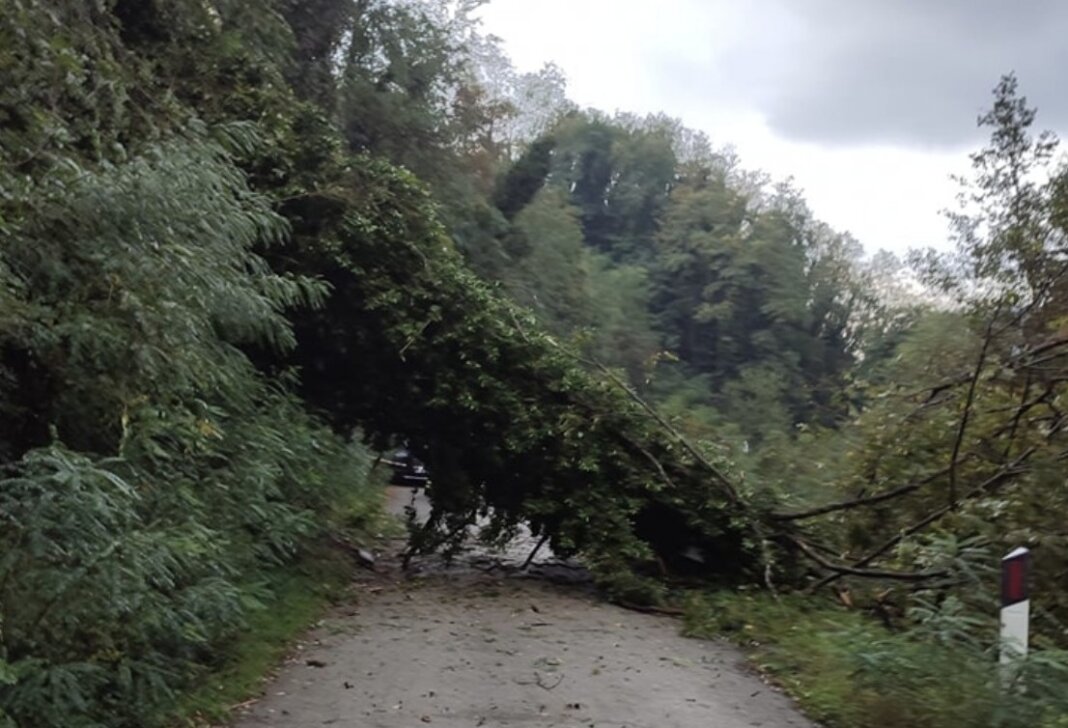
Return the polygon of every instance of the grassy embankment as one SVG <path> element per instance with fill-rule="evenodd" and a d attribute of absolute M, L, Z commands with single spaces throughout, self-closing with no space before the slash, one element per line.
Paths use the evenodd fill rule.
<path fill-rule="evenodd" d="M 216 666 L 202 677 L 192 689 L 178 697 L 172 711 L 161 719 L 160 726 L 203 726 L 225 721 L 232 713 L 234 707 L 255 696 L 265 680 L 292 649 L 299 636 L 318 622 L 332 605 L 344 598 L 359 598 L 351 593 L 353 571 L 358 568 L 349 552 L 336 546 L 328 537 L 308 544 L 298 560 L 273 572 L 263 574 L 258 583 L 249 585 L 249 590 L 264 594 L 259 606 L 250 613 L 245 628 L 221 649 Z M 403 531 L 399 522 L 382 511 L 382 483 L 373 482 L 339 507 L 332 520 L 348 541 L 366 543 L 394 537 Z"/>
<path fill-rule="evenodd" d="M 833 728 L 1065 728 L 1068 724 L 1068 674 L 1063 652 L 1054 649 L 1034 652 L 1012 688 L 1003 689 L 994 651 L 976 642 L 970 643 L 951 616 L 927 625 L 927 629 L 893 633 L 869 615 L 820 598 L 785 596 L 778 600 L 765 593 L 738 592 L 691 596 L 686 605 L 683 631 L 689 636 L 703 638 L 728 637 L 743 647 L 758 669 L 771 677 L 796 699 L 810 717 Z M 996 630 L 996 619 L 991 619 L 989 629 Z"/>

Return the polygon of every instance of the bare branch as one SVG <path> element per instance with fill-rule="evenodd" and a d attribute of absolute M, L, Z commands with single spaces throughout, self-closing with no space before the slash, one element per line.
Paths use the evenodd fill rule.
<path fill-rule="evenodd" d="M 921 479 L 881 494 L 832 503 L 802 511 L 790 513 L 773 513 L 772 518 L 781 521 L 790 521 L 806 519 L 839 511 L 872 505 L 896 498 L 913 492 L 948 473 L 950 468 L 946 467 Z M 964 457 L 970 457 L 970 453 Z"/>
<path fill-rule="evenodd" d="M 1000 309 L 999 303 L 987 326 L 979 357 L 969 384 L 964 407 L 949 464 L 949 503 L 951 508 L 955 507 L 957 492 L 957 467 L 959 455 L 969 420 L 977 386 L 986 360 L 992 338 L 992 331 Z"/>
<path fill-rule="evenodd" d="M 888 540 L 851 566 L 856 570 L 864 567 L 893 548 L 906 538 L 923 530 L 940 519 L 956 507 L 957 503 L 953 503 L 940 508 Z M 1038 449 L 1032 445 L 1010 463 L 1004 466 L 991 476 L 961 497 L 960 501 L 968 500 L 983 494 L 988 489 L 1027 471 L 1019 468 Z M 811 588 L 812 592 L 835 581 L 844 574 L 839 573 L 826 577 Z"/>
<path fill-rule="evenodd" d="M 536 555 L 549 539 L 550 535 L 546 532 L 537 543 L 524 562 L 521 568 L 524 572 L 529 567 Z"/>
<path fill-rule="evenodd" d="M 832 562 L 819 554 L 809 544 L 798 538 L 792 537 L 788 540 L 795 545 L 803 554 L 822 567 L 834 572 L 837 576 L 848 575 L 870 578 L 889 579 L 907 581 L 919 581 L 947 576 L 948 572 L 944 571 L 916 572 L 905 572 L 890 570 L 864 569 Z"/>

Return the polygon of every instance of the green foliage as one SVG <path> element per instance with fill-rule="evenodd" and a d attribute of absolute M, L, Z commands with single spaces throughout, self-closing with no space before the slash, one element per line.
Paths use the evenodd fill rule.
<path fill-rule="evenodd" d="M 376 155 L 416 173 L 440 204 L 436 214 L 471 265 L 485 277 L 498 277 L 509 261 L 502 243 L 508 232 L 507 220 L 490 200 L 497 173 L 496 165 L 504 150 L 494 131 L 512 112 L 507 101 L 490 96 L 478 82 L 467 36 L 473 21 L 467 13 L 475 7 L 461 4 L 455 14 L 434 12 L 433 4 L 373 1 L 355 4 L 351 36 L 335 49 L 343 61 L 337 91 L 340 127 L 350 151 Z"/>
<path fill-rule="evenodd" d="M 161 69 L 174 60 L 191 34 L 226 47 L 225 33 L 195 12 L 172 24 L 174 7 L 134 13 L 131 5 L 116 6 L 117 24 L 94 5 L 73 21 L 74 6 L 52 13 L 41 3 L 5 4 L 2 27 L 17 52 L 3 56 L 16 85 L 4 84 L 5 107 L 27 117 L 9 126 L 1 174 L 5 243 L 0 255 L 0 409 L 6 421 L 0 440 L 3 533 L 0 549 L 0 657 L 4 664 L 0 707 L 18 726 L 147 726 L 208 663 L 269 592 L 251 576 L 295 557 L 309 538 L 342 517 L 334 509 L 364 478 L 371 459 L 319 425 L 290 393 L 285 377 L 270 381 L 258 372 L 241 348 L 287 349 L 296 343 L 285 310 L 320 303 L 327 289 L 321 282 L 273 273 L 253 250 L 277 245 L 289 228 L 234 164 L 284 140 L 236 123 L 211 127 L 190 120 L 166 141 L 153 141 L 151 131 L 191 114 L 162 106 L 132 109 L 130 93 L 154 87 L 149 63 L 129 49 L 151 44 Z M 64 90 L 48 77 L 57 63 L 66 70 Z M 354 525 L 361 525 L 372 506 L 369 500 Z M 83 111 L 93 102 L 105 107 L 87 116 Z M 33 95 L 51 86 L 51 98 Z"/>
<path fill-rule="evenodd" d="M 383 443 L 398 430 L 409 436 L 434 474 L 434 518 L 421 537 L 423 546 L 455 539 L 480 512 L 492 516 L 488 533 L 505 535 L 518 523 L 527 522 L 536 534 L 549 533 L 557 553 L 582 553 L 602 577 L 613 578 L 651 560 L 651 548 L 663 548 L 667 540 L 688 538 L 724 558 L 723 574 L 744 574 L 754 563 L 747 515 L 733 520 L 724 508 L 724 491 L 679 444 L 630 400 L 617 384 L 586 374 L 571 354 L 539 329 L 529 315 L 498 296 L 466 268 L 430 212 L 428 195 L 409 174 L 367 158 L 330 197 L 294 201 L 290 214 L 311 223 L 294 231 L 299 254 L 285 253 L 282 261 L 300 261 L 297 276 L 314 269 L 326 277 L 335 290 L 322 309 L 298 315 L 296 364 L 316 375 L 303 381 L 305 397 L 329 411 L 339 427 L 357 423 Z M 668 529 L 655 519 L 651 532 L 635 534 L 634 520 L 663 509 L 674 520 Z M 671 475 L 649 468 L 653 460 L 662 461 Z"/>
<path fill-rule="evenodd" d="M 515 218 L 516 233 L 534 243 L 526 254 L 519 258 L 506 273 L 506 284 L 513 300 L 532 310 L 549 329 L 560 334 L 567 334 L 589 323 L 587 317 L 592 305 L 588 284 L 590 276 L 591 257 L 584 245 L 583 234 L 577 211 L 559 190 L 550 188 L 538 194 Z"/>
<path fill-rule="evenodd" d="M 809 503 L 877 497 L 903 488 L 901 495 L 855 511 L 836 511 L 812 527 L 832 552 L 853 561 L 878 557 L 905 569 L 928 567 L 920 544 L 928 537 L 949 545 L 977 538 L 992 545 L 990 560 L 1022 544 L 1035 549 L 1034 587 L 1044 606 L 1035 631 L 1062 646 L 1068 603 L 1062 587 L 1068 553 L 1061 521 L 1067 503 L 1063 480 L 1064 424 L 1061 408 L 1064 390 L 1065 267 L 1059 241 L 1063 235 L 1066 168 L 1053 160 L 1052 138 L 1029 131 L 1036 115 L 1017 94 L 1016 81 L 1009 76 L 996 87 L 993 109 L 980 120 L 991 131 L 991 144 L 973 156 L 975 175 L 966 190 L 963 208 L 951 217 L 957 232 L 958 252 L 949 256 L 930 255 L 917 260 L 928 283 L 939 287 L 949 305 L 910 313 L 908 326 L 894 335 L 894 354 L 867 368 L 859 399 L 865 404 L 844 429 L 850 447 L 834 460 L 836 496 L 808 489 Z M 943 591 L 975 607 L 964 595 L 972 586 L 947 584 Z"/>
<path fill-rule="evenodd" d="M 661 349 L 660 337 L 655 329 L 649 303 L 651 295 L 648 270 L 640 266 L 612 264 L 606 256 L 591 253 L 588 286 L 591 311 L 585 340 L 579 342 L 595 360 L 626 372 L 631 383 L 641 388 L 647 385 L 651 370 Z"/>
<path fill-rule="evenodd" d="M 200 504 L 190 483 L 177 504 L 173 495 L 153 493 L 147 483 L 174 473 L 160 468 L 154 473 L 116 459 L 95 462 L 58 448 L 29 453 L 10 477 L 0 482 L 5 520 L 0 579 L 4 653 L 14 680 L 0 690 L 0 706 L 21 724 L 48 726 L 95 725 L 148 725 L 158 713 L 169 711 L 176 691 L 219 659 L 216 652 L 284 584 L 247 582 L 256 564 L 270 564 L 296 549 L 299 537 L 316 529 L 306 516 L 283 500 L 254 499 L 249 477 L 236 468 L 228 483 L 204 484 L 233 490 L 229 498 Z M 300 452 L 299 442 L 275 444 L 291 451 L 268 460 L 259 452 L 257 468 L 291 468 L 305 482 L 275 485 L 311 489 L 306 498 L 322 498 L 326 493 L 314 490 L 316 476 L 340 477 L 341 472 L 322 473 L 323 451 Z M 365 473 L 371 458 L 334 459 L 339 472 L 357 466 Z M 360 511 L 348 511 L 363 522 L 373 510 L 369 500 Z M 201 466 L 206 477 L 211 467 Z"/>
<path fill-rule="evenodd" d="M 289 305 L 320 302 L 324 288 L 311 281 L 274 275 L 251 250 L 255 244 L 277 242 L 285 232 L 285 223 L 248 189 L 220 145 L 210 142 L 181 142 L 153 149 L 123 165 L 90 172 L 71 165 L 44 176 L 32 192 L 34 210 L 9 237 L 2 257 L 17 286 L 20 312 L 0 334 L 0 339 L 19 368 L 15 380 L 33 375 L 33 388 L 12 393 L 12 397 L 27 414 L 23 421 L 48 423 L 71 445 L 104 452 L 123 446 L 128 419 L 183 398 L 190 403 L 204 392 L 223 392 L 234 397 L 253 373 L 234 345 L 261 341 L 280 348 L 295 343 L 282 310 Z M 39 425 L 37 431 L 0 442 L 0 450 L 15 455 L 47 440 Z M 203 406 L 188 412 L 190 418 L 208 415 Z M 19 400 L 47 390 L 47 399 Z"/>
<path fill-rule="evenodd" d="M 494 204 L 510 221 L 524 208 L 529 205 L 543 185 L 551 170 L 551 160 L 556 141 L 553 137 L 543 137 L 534 141 L 505 173 L 499 181 L 494 194 Z"/>
<path fill-rule="evenodd" d="M 817 600 L 794 597 L 780 599 L 744 593 L 691 596 L 686 608 L 685 629 L 690 636 L 713 638 L 725 633 L 737 640 L 752 656 L 758 665 L 795 695 L 811 717 L 833 728 L 865 728 L 872 726 L 923 728 L 1059 726 L 1068 706 L 1067 655 L 1053 650 L 1035 654 L 1020 667 L 1010 688 L 1001 689 L 1002 675 L 988 640 L 977 640 L 975 620 L 952 598 L 937 605 L 918 603 L 914 611 L 915 626 L 903 632 L 889 632 L 858 612 Z M 996 631 L 984 620 L 980 634 L 993 635 Z"/>
<path fill-rule="evenodd" d="M 59 4 L 32 0 L 13 0 L 0 8 L 0 69 L 4 81 L 0 90 L 0 187 L 19 186 L 21 173 L 28 176 L 50 165 L 54 154 L 70 153 L 94 159 L 113 156 L 135 129 L 144 130 L 144 109 L 130 104 L 127 84 L 138 69 L 124 67 L 124 55 L 116 34 L 106 29 L 107 13 L 96 3 Z M 12 214 L 5 194 L 1 220 Z"/>
<path fill-rule="evenodd" d="M 17 720 L 44 726 L 143 725 L 202 664 L 211 646 L 240 627 L 256 592 L 238 586 L 239 576 L 295 556 L 303 539 L 319 530 L 313 513 L 327 514 L 343 488 L 358 483 L 370 460 L 350 450 L 303 412 L 292 396 L 263 380 L 236 346 L 253 342 L 285 349 L 295 342 L 283 308 L 322 301 L 323 285 L 272 273 L 251 248 L 280 238 L 285 224 L 248 190 L 221 145 L 205 141 L 182 141 L 152 149 L 147 156 L 91 172 L 71 165 L 42 177 L 29 212 L 2 252 L 17 306 L 2 332 L 9 389 L 3 401 L 16 426 L 4 432 L 3 449 L 12 458 L 0 487 L 5 522 L 0 597 L 4 653 L 16 681 L 0 690 L 0 706 Z M 46 427 L 87 456 L 48 443 Z"/>
<path fill-rule="evenodd" d="M 660 129 L 630 129 L 600 116 L 573 113 L 562 120 L 551 133 L 555 143 L 554 157 L 551 173 L 556 184 L 569 192 L 572 202 L 579 210 L 585 237 L 589 245 L 619 261 L 648 263 L 652 255 L 652 242 L 659 223 L 659 215 L 666 202 L 667 194 L 676 177 L 676 159 L 669 136 Z"/>
<path fill-rule="evenodd" d="M 361 151 L 372 149 L 399 164 L 415 162 L 414 168 L 422 172 L 435 153 L 443 153 L 448 142 L 447 91 L 462 81 L 464 62 L 448 33 L 417 8 L 375 0 L 360 6 L 352 27 L 353 36 L 344 49 L 345 56 L 344 77 L 341 89 L 343 128 L 352 148 Z"/>
<path fill-rule="evenodd" d="M 227 720 L 231 707 L 257 691 L 263 679 L 291 649 L 294 640 L 321 617 L 329 604 L 343 597 L 346 589 L 351 585 L 351 561 L 348 555 L 329 547 L 313 545 L 300 561 L 280 571 L 267 573 L 265 582 L 244 587 L 267 592 L 260 607 L 250 611 L 240 631 L 222 644 L 209 672 L 198 676 L 188 693 L 180 697 L 174 707 L 166 710 L 162 725 L 173 725 L 183 720 L 193 725 Z M 367 516 L 357 511 L 351 515 Z"/>
<path fill-rule="evenodd" d="M 679 184 L 673 191 L 659 236 L 660 254 L 654 269 L 653 306 L 667 343 L 691 372 L 708 377 L 708 401 L 755 443 L 772 434 L 790 432 L 797 422 L 835 423 L 845 411 L 843 381 L 856 353 L 853 313 L 862 298 L 859 278 L 850 272 L 856 248 L 791 210 L 792 198 L 784 196 L 766 211 L 753 210 L 753 201 L 730 185 L 726 173 L 709 171 Z"/>

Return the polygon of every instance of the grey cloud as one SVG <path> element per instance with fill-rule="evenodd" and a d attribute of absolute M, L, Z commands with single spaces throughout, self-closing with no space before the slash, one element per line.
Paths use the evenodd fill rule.
<path fill-rule="evenodd" d="M 1014 71 L 1019 78 L 1022 91 L 1039 110 L 1039 126 L 1056 130 L 1068 128 L 1068 97 L 1061 78 L 1068 66 L 1068 2 L 1057 0 L 1023 0 L 1019 2 L 974 0 L 763 0 L 748 7 L 763 17 L 750 26 L 754 42 L 740 43 L 720 59 L 715 73 L 720 91 L 763 113 L 774 130 L 787 138 L 824 144 L 888 143 L 930 148 L 954 148 L 973 145 L 980 136 L 975 124 L 979 112 L 990 104 L 990 91 L 1003 73 Z"/>

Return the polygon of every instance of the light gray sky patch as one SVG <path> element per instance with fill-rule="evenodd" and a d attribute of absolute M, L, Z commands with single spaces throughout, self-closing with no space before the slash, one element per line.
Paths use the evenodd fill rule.
<path fill-rule="evenodd" d="M 1068 126 L 1068 99 L 1059 80 L 1068 60 L 1068 45 L 1063 39 L 1068 28 L 1068 3 L 1043 0 L 1016 3 L 956 0 L 813 0 L 787 3 L 780 0 L 757 0 L 770 29 L 757 43 L 737 44 L 721 58 L 718 68 L 706 70 L 735 82 L 729 84 L 738 103 L 761 110 L 772 129 L 787 138 L 836 145 L 886 143 L 928 148 L 959 149 L 972 146 L 983 136 L 975 127 L 976 118 L 989 101 L 989 92 L 1001 75 L 1015 70 L 1030 101 L 1041 107 L 1043 124 L 1056 128 Z"/>

